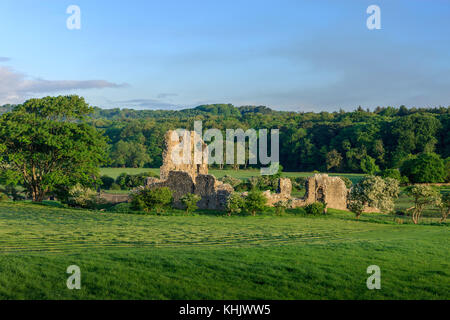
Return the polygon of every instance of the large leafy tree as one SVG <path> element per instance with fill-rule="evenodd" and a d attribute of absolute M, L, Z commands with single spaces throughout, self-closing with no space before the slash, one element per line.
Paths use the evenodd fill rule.
<path fill-rule="evenodd" d="M 13 176 L 17 177 L 35 202 L 40 202 L 51 193 L 66 190 L 78 183 L 86 186 L 95 184 L 98 176 L 99 165 L 104 164 L 106 159 L 106 142 L 101 133 L 85 122 L 85 117 L 94 111 L 80 96 L 60 96 L 29 100 L 22 104 L 17 106 L 10 112 L 3 114 L 0 118 L 0 155 L 2 168 Z"/>
<path fill-rule="evenodd" d="M 447 174 L 445 169 L 445 165 L 443 161 L 438 154 L 432 153 L 423 153 L 415 157 L 404 161 L 400 169 L 401 173 L 408 178 L 410 182 L 415 183 L 435 183 L 444 182 Z"/>

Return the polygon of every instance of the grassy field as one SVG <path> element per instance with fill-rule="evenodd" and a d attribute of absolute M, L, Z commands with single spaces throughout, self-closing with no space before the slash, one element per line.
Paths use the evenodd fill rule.
<path fill-rule="evenodd" d="M 101 168 L 100 172 L 103 175 L 107 175 L 113 178 L 117 178 L 121 173 L 133 174 L 137 174 L 145 172 L 151 172 L 155 173 L 159 175 L 159 168 Z M 230 175 L 236 178 L 243 179 L 247 179 L 253 176 L 260 176 L 260 170 L 226 170 L 210 169 L 209 173 L 214 175 L 215 177 L 220 178 L 226 175 Z M 363 176 L 362 174 L 330 173 L 329 176 L 343 176 L 349 178 L 354 183 L 358 182 Z M 308 172 L 283 172 L 283 177 L 308 177 L 314 175 L 314 173 Z"/>
<path fill-rule="evenodd" d="M 295 210 L 284 216 L 231 217 L 201 214 L 194 216 L 162 216 L 114 214 L 106 212 L 75 210 L 23 203 L 0 203 L 0 299 L 450 299 L 450 278 L 449 233 L 448 224 L 439 224 L 436 219 L 426 218 L 423 225 L 398 224 L 393 221 L 401 218 L 377 214 L 364 214 L 359 222 L 349 213 L 332 210 L 328 217 L 311 217 L 295 215 Z M 82 289 L 73 291 L 66 289 L 66 267 L 78 264 L 82 273 Z M 366 286 L 366 267 L 374 264 L 381 267 L 382 290 L 368 290 Z"/>

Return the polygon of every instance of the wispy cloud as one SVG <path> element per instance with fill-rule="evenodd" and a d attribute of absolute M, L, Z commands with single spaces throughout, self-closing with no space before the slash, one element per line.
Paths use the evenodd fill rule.
<path fill-rule="evenodd" d="M 118 84 L 102 80 L 49 80 L 38 78 L 31 78 L 25 74 L 16 71 L 8 67 L 0 66 L 0 105 L 11 103 L 11 104 L 20 103 L 32 96 L 50 93 L 63 93 L 68 91 L 90 89 L 119 88 L 129 86 L 126 84 Z"/>
<path fill-rule="evenodd" d="M 162 109 L 178 109 L 181 107 L 171 103 L 167 102 L 159 100 L 160 99 L 133 99 L 129 100 L 117 101 L 113 103 L 123 108 L 144 109 L 151 109 L 155 110 Z"/>
<path fill-rule="evenodd" d="M 7 62 L 11 60 L 10 58 L 6 57 L 0 57 L 0 62 Z"/>

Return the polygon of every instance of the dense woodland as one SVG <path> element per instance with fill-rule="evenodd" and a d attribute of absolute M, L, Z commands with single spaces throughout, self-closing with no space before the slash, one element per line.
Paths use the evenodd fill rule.
<path fill-rule="evenodd" d="M 275 111 L 263 106 L 248 106 L 238 107 L 229 104 L 201 105 L 195 108 L 176 111 L 168 110 L 95 109 L 88 121 L 108 137 L 110 160 L 109 167 L 159 167 L 162 161 L 163 137 L 167 130 L 179 128 L 193 129 L 194 120 L 203 120 L 203 130 L 210 128 L 224 129 L 269 129 L 276 128 L 280 129 L 280 161 L 285 171 L 310 171 L 314 170 L 332 172 L 371 172 L 370 166 L 376 166 L 381 170 L 389 168 L 398 168 L 404 160 L 421 153 L 437 153 L 443 159 L 450 157 L 450 107 L 426 108 L 407 108 L 379 107 L 372 111 L 359 108 L 351 112 L 340 111 L 336 112 L 304 113 Z M 14 107 L 7 105 L 0 107 L 0 113 L 8 112 Z M 232 166 L 236 169 L 242 169 L 248 165 Z"/>

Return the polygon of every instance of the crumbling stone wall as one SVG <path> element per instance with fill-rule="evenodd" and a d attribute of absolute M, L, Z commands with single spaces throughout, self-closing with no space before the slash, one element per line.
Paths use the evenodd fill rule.
<path fill-rule="evenodd" d="M 268 205 L 272 206 L 277 202 L 281 200 L 287 200 L 292 199 L 292 208 L 302 207 L 315 202 L 321 202 L 326 203 L 328 208 L 347 210 L 347 202 L 348 190 L 343 180 L 338 177 L 330 177 L 325 174 L 318 174 L 308 178 L 306 184 L 306 192 L 303 198 L 291 198 L 292 185 L 290 179 L 285 178 L 281 178 L 279 184 L 278 193 L 272 193 L 269 191 L 264 192 L 264 194 L 268 200 Z"/>
<path fill-rule="evenodd" d="M 197 204 L 200 209 L 223 210 L 225 209 L 227 199 L 234 190 L 229 184 L 225 184 L 217 180 L 214 176 L 201 174 L 196 176 L 195 183 L 194 181 L 188 172 L 178 171 L 170 171 L 167 180 L 160 180 L 152 178 L 148 178 L 146 187 L 150 189 L 165 187 L 170 188 L 173 192 L 174 201 L 173 205 L 177 208 L 183 208 L 181 201 L 182 196 L 189 193 L 200 195 L 201 199 Z"/>
<path fill-rule="evenodd" d="M 199 174 L 208 174 L 208 166 L 207 151 L 206 153 L 207 146 L 201 139 L 195 131 L 186 131 L 184 136 L 180 137 L 178 141 L 172 141 L 172 135 L 177 133 L 171 130 L 165 134 L 165 149 L 163 153 L 163 164 L 160 168 L 160 179 L 165 180 L 169 178 L 169 173 L 172 171 L 182 171 L 188 173 L 194 181 Z M 190 150 L 190 155 L 185 155 L 189 159 L 189 163 L 184 163 L 182 150 L 178 150 L 178 155 L 176 149 L 180 142 L 188 143 L 187 139 L 190 139 L 190 146 L 184 150 Z M 196 164 L 194 160 L 195 144 L 197 140 L 201 145 L 201 149 L 203 156 L 200 164 Z M 173 158 L 173 154 L 180 159 L 180 163 L 177 163 Z"/>

